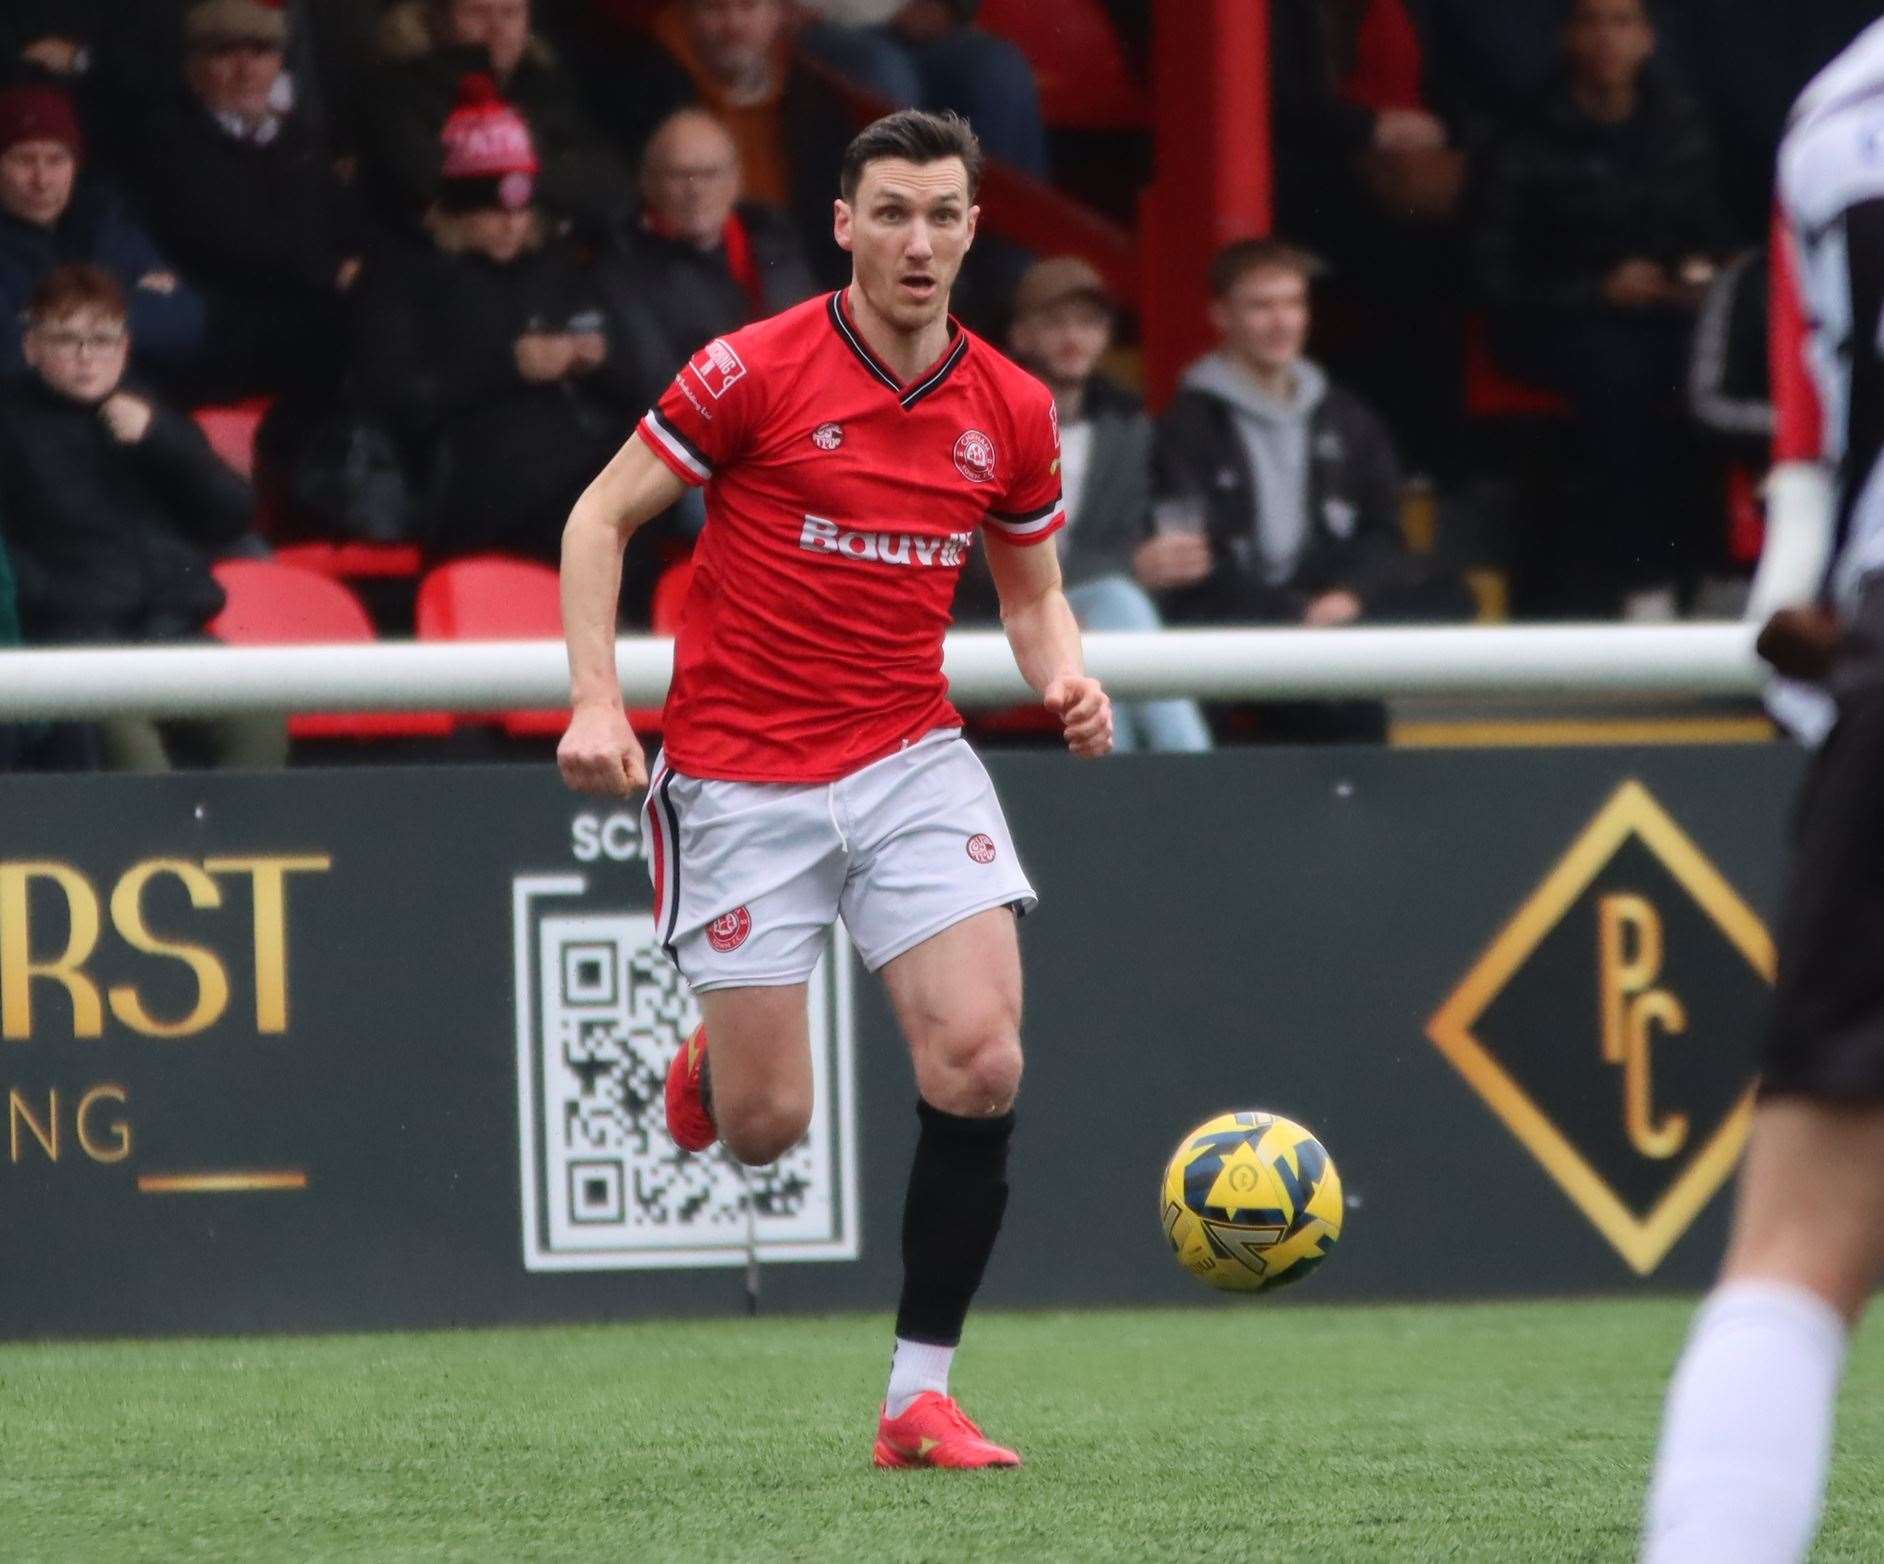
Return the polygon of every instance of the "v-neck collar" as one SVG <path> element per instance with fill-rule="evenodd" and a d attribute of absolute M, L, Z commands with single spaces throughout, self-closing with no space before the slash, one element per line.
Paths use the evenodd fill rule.
<path fill-rule="evenodd" d="M 906 412 L 941 386 L 966 355 L 970 339 L 968 334 L 951 315 L 949 322 L 953 340 L 949 348 L 937 363 L 906 387 L 870 349 L 852 320 L 844 300 L 845 289 L 841 289 L 829 295 L 828 310 L 834 329 L 874 377 L 896 395 L 901 406 Z"/>

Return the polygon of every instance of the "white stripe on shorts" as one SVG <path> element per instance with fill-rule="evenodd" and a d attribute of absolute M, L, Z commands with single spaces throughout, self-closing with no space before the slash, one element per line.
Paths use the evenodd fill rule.
<path fill-rule="evenodd" d="M 654 913 L 656 936 L 665 949 L 669 947 L 678 910 L 679 875 L 677 830 L 671 815 L 672 806 L 663 791 L 673 774 L 663 756 L 656 764 L 650 777 L 645 808 L 651 843 L 650 875 L 658 861 L 660 869 Z"/>

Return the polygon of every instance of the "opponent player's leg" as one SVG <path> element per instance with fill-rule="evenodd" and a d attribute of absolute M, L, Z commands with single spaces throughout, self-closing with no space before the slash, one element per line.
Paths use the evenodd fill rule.
<path fill-rule="evenodd" d="M 798 985 L 715 989 L 699 994 L 704 1037 L 711 1039 L 710 1075 L 701 1083 L 716 1135 L 735 1159 L 752 1167 L 772 1163 L 804 1138 L 813 1109 L 813 1078 L 807 1014 L 807 985 Z M 703 1073 L 710 1067 L 701 1059 Z"/>
<path fill-rule="evenodd" d="M 895 1014 L 910 1046 L 919 1093 L 919 1135 L 904 1206 L 902 1243 L 905 1277 L 897 1314 L 891 1377 L 876 1449 L 878 1465 L 1018 1466 L 1018 1456 L 987 1441 L 948 1395 L 949 1371 L 965 1318 L 1000 1230 L 1008 1195 L 1006 1163 L 1022 1066 L 1020 1044 L 1021 976 L 1014 915 L 1004 907 L 977 912 L 889 961 L 881 970 Z"/>
<path fill-rule="evenodd" d="M 1813 764 L 1800 800 L 1800 828 L 1779 932 L 1780 978 L 1762 1060 L 1763 1092 L 1742 1174 L 1732 1237 L 1721 1280 L 1699 1314 L 1671 1385 L 1645 1527 L 1645 1557 L 1653 1564 L 1801 1559 L 1816 1529 L 1847 1327 L 1858 1317 L 1884 1263 L 1884 791 L 1884 700 L 1866 690 L 1841 702 L 1840 724 Z"/>
<path fill-rule="evenodd" d="M 1722 1269 L 1721 1285 L 1773 1283 L 1809 1289 L 1849 1326 L 1857 1324 L 1884 1269 L 1884 1103 L 1845 1103 L 1782 1096 L 1760 1104 L 1739 1187 L 1733 1230 Z"/>
<path fill-rule="evenodd" d="M 1771 1564 L 1804 1558 L 1815 1532 L 1828 1463 L 1835 1403 L 1849 1324 L 1855 1324 L 1884 1267 L 1884 1105 L 1850 1105 L 1783 1097 L 1760 1106 L 1740 1183 L 1733 1234 L 1720 1281 L 1698 1314 L 1669 1393 L 1646 1519 L 1644 1559 L 1653 1564 Z"/>

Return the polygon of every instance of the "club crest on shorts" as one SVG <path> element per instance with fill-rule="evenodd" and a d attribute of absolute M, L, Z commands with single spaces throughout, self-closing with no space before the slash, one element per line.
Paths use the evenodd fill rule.
<path fill-rule="evenodd" d="M 977 833 L 969 838 L 966 844 L 967 855 L 975 862 L 984 865 L 993 861 L 997 854 L 996 845 L 991 837 L 984 833 Z"/>
<path fill-rule="evenodd" d="M 996 453 L 993 441 L 982 431 L 970 428 L 960 436 L 955 446 L 953 455 L 958 471 L 972 483 L 992 482 L 996 472 Z"/>
<path fill-rule="evenodd" d="M 748 908 L 743 905 L 711 921 L 707 926 L 706 931 L 709 943 L 716 952 L 725 953 L 735 950 L 744 943 L 751 931 L 752 922 Z"/>
<path fill-rule="evenodd" d="M 825 422 L 815 429 L 811 437 L 813 443 L 818 449 L 828 452 L 837 450 L 843 442 L 844 434 L 841 425 L 835 422 Z"/>

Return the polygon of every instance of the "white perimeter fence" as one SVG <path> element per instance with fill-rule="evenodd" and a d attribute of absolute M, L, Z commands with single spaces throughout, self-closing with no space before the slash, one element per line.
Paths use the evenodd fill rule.
<path fill-rule="evenodd" d="M 1618 625 L 1171 631 L 1153 634 L 1094 633 L 1085 638 L 1088 665 L 1116 699 L 1185 694 L 1205 698 L 1421 696 L 1562 698 L 1746 696 L 1758 690 L 1761 678 L 1749 625 L 1622 626 Z M 558 707 L 567 701 L 567 664 L 559 641 L 526 642 L 53 649 L 0 652 L 0 720 L 141 713 L 160 716 L 201 716 L 261 711 L 490 710 Z M 970 707 L 1010 705 L 1030 697 L 1000 634 L 976 631 L 948 637 L 945 667 L 957 702 Z M 658 705 L 670 679 L 671 641 L 633 638 L 618 644 L 618 668 L 630 706 Z"/>

